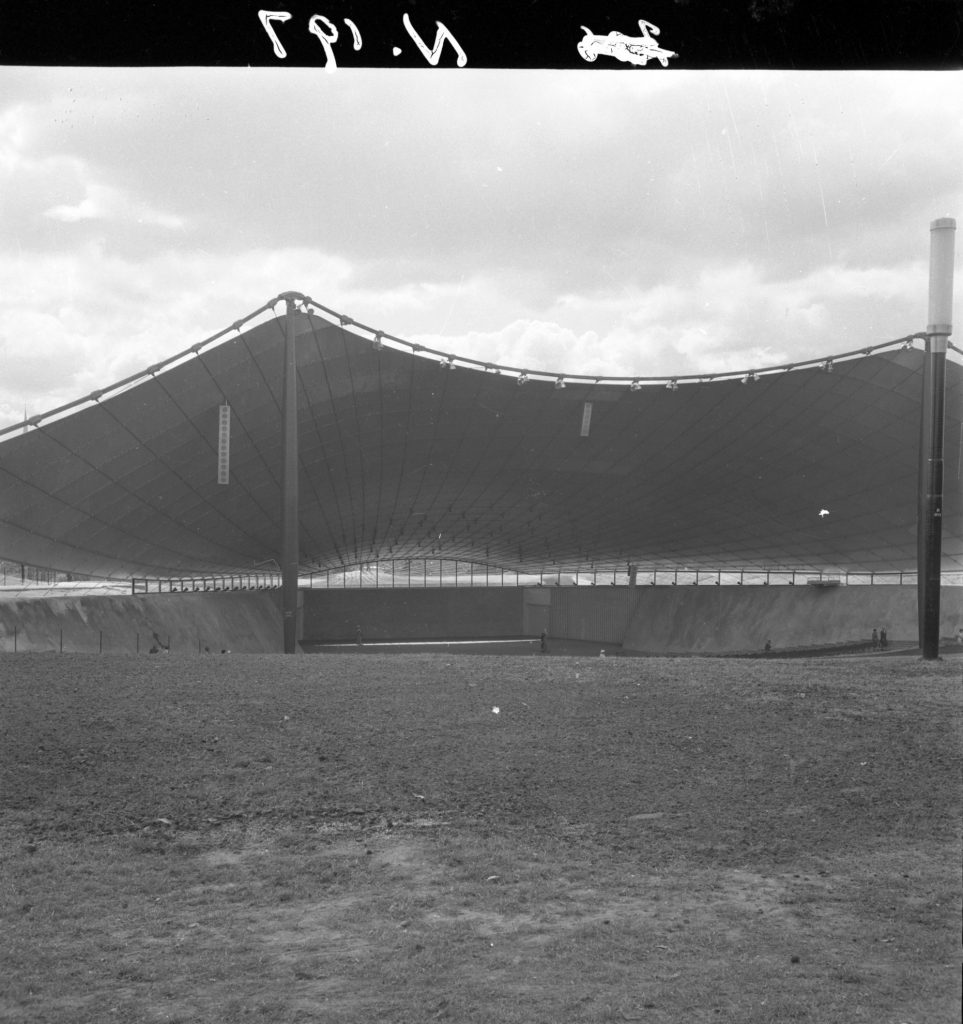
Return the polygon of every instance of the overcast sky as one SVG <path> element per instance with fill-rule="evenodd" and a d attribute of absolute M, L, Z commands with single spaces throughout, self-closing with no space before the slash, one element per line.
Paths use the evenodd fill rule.
<path fill-rule="evenodd" d="M 933 218 L 963 214 L 963 110 L 957 73 L 662 71 L 658 66 L 619 71 L 395 70 L 0 68 L 0 426 L 75 399 L 202 340 L 285 290 L 297 290 L 363 323 L 444 351 L 536 370 L 613 375 L 666 375 L 746 369 L 849 350 L 926 329 L 929 225 Z"/>

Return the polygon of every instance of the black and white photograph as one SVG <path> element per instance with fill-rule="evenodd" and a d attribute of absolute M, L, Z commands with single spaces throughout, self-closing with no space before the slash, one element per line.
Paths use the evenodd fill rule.
<path fill-rule="evenodd" d="M 299 1022 L 933 1024 L 958 1020 L 963 708 L 963 375 L 957 222 L 963 208 L 963 12 L 945 0 L 849 5 L 776 0 L 470 8 L 429 2 L 133 7 L 110 1 L 91 10 L 0 7 L 0 959 L 0 1019 L 32 1024 Z"/>

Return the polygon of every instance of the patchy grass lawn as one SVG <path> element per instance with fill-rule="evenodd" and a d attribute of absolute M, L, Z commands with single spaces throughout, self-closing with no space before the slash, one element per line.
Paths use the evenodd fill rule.
<path fill-rule="evenodd" d="M 293 1021 L 524 1024 L 624 1021 L 849 1024 L 958 1024 L 960 1008 L 961 661 L 830 659 L 784 661 L 364 655 L 156 658 L 36 655 L 0 655 L 0 1019 L 20 1022 Z"/>

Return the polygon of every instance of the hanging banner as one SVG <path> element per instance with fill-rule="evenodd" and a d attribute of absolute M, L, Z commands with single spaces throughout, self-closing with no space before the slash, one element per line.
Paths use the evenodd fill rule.
<path fill-rule="evenodd" d="M 217 483 L 221 485 L 227 485 L 229 480 L 230 430 L 231 414 L 230 405 L 220 405 L 219 413 Z"/>
<path fill-rule="evenodd" d="M 589 436 L 590 426 L 592 411 L 592 402 L 584 402 L 580 436 L 585 437 Z"/>

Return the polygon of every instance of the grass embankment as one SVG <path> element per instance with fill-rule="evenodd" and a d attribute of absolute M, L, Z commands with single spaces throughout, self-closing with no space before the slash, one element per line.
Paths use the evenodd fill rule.
<path fill-rule="evenodd" d="M 935 1024 L 959 1020 L 960 661 L 755 661 L 417 656 L 147 658 L 21 655 L 0 657 L 0 843 L 4 928 L 0 937 L 0 1019 L 28 1022 L 178 1021 L 477 1022 L 528 1024 L 608 1021 Z"/>

